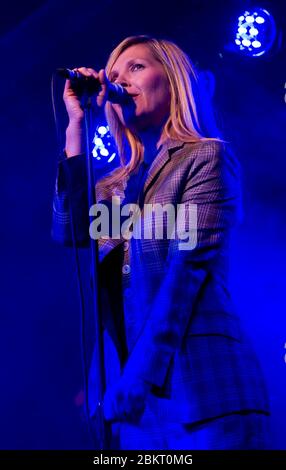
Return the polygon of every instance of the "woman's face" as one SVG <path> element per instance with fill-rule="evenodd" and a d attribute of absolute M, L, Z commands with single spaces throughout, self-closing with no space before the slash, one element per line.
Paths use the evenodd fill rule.
<path fill-rule="evenodd" d="M 115 62 L 109 74 L 109 79 L 113 82 L 121 84 L 126 90 L 131 97 L 130 103 L 122 105 L 116 104 L 112 105 L 120 120 L 124 125 L 136 131 L 145 130 L 163 125 L 170 111 L 170 91 L 168 79 L 163 67 L 154 57 L 147 45 L 139 44 L 128 47 Z"/>

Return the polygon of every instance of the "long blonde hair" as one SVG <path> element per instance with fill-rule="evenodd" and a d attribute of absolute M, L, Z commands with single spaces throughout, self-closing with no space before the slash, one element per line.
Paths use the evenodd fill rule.
<path fill-rule="evenodd" d="M 148 47 L 152 53 L 155 59 L 161 63 L 166 73 L 170 87 L 170 114 L 163 128 L 160 142 L 163 143 L 169 138 L 178 140 L 184 142 L 197 142 L 203 140 L 217 140 L 217 138 L 206 137 L 202 135 L 195 98 L 194 87 L 197 80 L 197 74 L 193 65 L 187 54 L 180 49 L 175 43 L 165 39 L 158 39 L 145 35 L 127 37 L 113 50 L 108 59 L 105 70 L 108 77 L 115 62 L 122 53 L 124 51 L 131 46 L 142 43 Z M 98 182 L 107 190 L 115 187 L 133 172 L 138 166 L 142 160 L 144 150 L 143 145 L 138 136 L 122 124 L 117 115 L 110 102 L 107 102 L 105 106 L 105 114 L 110 131 L 115 140 L 121 164 Z"/>

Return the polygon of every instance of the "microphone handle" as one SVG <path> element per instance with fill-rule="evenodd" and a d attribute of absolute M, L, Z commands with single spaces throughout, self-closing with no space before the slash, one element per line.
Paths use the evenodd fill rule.
<path fill-rule="evenodd" d="M 56 73 L 63 78 L 71 80 L 73 87 L 79 92 L 86 92 L 89 94 L 97 93 L 100 91 L 101 87 L 99 80 L 92 77 L 86 77 L 76 71 L 66 68 L 57 68 Z"/>
<path fill-rule="evenodd" d="M 76 71 L 66 68 L 57 68 L 57 73 L 62 77 L 71 80 L 73 87 L 80 93 L 86 92 L 90 94 L 98 93 L 100 91 L 101 87 L 99 80 L 92 77 L 86 77 Z M 122 104 L 131 100 L 125 88 L 118 84 L 113 83 L 109 83 L 108 90 L 108 100 L 114 103 Z"/>

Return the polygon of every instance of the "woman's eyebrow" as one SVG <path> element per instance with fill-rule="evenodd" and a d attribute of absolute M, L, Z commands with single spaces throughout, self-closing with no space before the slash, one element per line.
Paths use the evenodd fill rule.
<path fill-rule="evenodd" d="M 126 64 L 127 69 L 130 65 L 138 60 L 141 60 L 148 61 L 148 59 L 142 58 L 133 58 L 135 59 L 130 59 Z M 110 79 L 116 77 L 114 76 L 118 76 L 118 71 L 113 69 L 112 70 L 110 74 Z"/>

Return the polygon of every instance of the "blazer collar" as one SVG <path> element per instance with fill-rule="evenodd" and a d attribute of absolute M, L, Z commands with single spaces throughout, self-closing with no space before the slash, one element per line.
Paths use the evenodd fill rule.
<path fill-rule="evenodd" d="M 151 185 L 154 181 L 156 176 L 157 178 L 160 172 L 170 160 L 173 153 L 184 146 L 185 142 L 175 139 L 171 139 L 169 138 L 163 143 L 159 149 L 158 153 L 151 164 L 148 173 L 144 186 L 143 190 L 145 195 Z"/>

